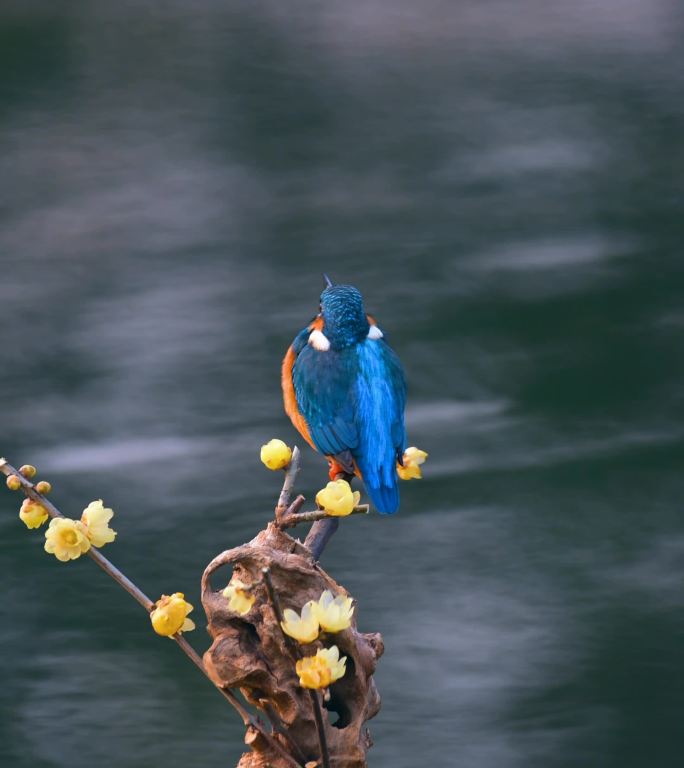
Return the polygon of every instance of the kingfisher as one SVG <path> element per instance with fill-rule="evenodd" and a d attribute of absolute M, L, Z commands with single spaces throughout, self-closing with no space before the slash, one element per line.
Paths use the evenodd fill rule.
<path fill-rule="evenodd" d="M 365 311 L 361 294 L 354 286 L 333 283 L 324 275 L 327 286 L 321 294 L 318 314 L 294 339 L 283 360 L 281 381 L 286 412 L 295 427 L 309 444 L 328 459 L 331 480 L 342 474 L 360 476 L 371 500 L 381 514 L 394 514 L 399 506 L 397 463 L 402 467 L 406 440 L 404 417 L 406 386 L 404 371 L 398 357 L 390 347 L 375 319 Z"/>

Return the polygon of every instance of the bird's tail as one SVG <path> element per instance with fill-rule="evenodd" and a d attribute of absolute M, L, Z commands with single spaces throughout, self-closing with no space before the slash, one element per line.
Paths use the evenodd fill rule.
<path fill-rule="evenodd" d="M 394 465 L 383 467 L 363 466 L 367 463 L 361 459 L 358 465 L 366 490 L 373 504 L 381 514 L 393 514 L 398 511 L 400 499 L 397 474 Z"/>
<path fill-rule="evenodd" d="M 393 485 L 387 485 L 371 486 L 366 484 L 367 491 L 374 505 L 381 514 L 393 514 L 398 511 L 400 498 L 398 484 L 396 480 Z"/>

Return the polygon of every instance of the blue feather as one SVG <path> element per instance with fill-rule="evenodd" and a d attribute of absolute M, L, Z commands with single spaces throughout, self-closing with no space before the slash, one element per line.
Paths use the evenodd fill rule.
<path fill-rule="evenodd" d="M 309 328 L 305 328 L 296 336 L 292 343 L 292 348 L 296 355 L 299 355 L 302 350 L 306 346 L 310 333 Z"/>
<path fill-rule="evenodd" d="M 355 449 L 358 443 L 358 434 L 351 398 L 351 389 L 355 374 L 355 358 L 353 349 L 321 353 L 306 345 L 302 350 L 295 363 L 293 371 L 293 380 L 298 404 L 307 422 L 312 439 L 318 450 L 327 455 L 334 455 L 343 451 Z"/>

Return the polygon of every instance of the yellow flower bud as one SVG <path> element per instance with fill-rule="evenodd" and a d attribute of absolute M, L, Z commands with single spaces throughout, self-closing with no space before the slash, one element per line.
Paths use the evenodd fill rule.
<path fill-rule="evenodd" d="M 32 479 L 36 475 L 37 471 L 36 467 L 32 465 L 26 464 L 28 465 L 22 465 L 19 470 L 19 473 L 28 479 Z"/>
<path fill-rule="evenodd" d="M 402 480 L 418 479 L 422 478 L 422 473 L 420 467 L 425 461 L 429 454 L 415 447 L 408 447 L 403 455 L 403 466 L 397 464 L 397 473 Z"/>
<path fill-rule="evenodd" d="M 256 599 L 255 596 L 245 591 L 246 585 L 238 579 L 234 579 L 223 591 L 223 595 L 229 600 L 229 609 L 241 615 L 247 614 L 251 609 Z"/>
<path fill-rule="evenodd" d="M 86 533 L 92 545 L 99 548 L 108 543 L 113 542 L 117 534 L 108 524 L 114 513 L 112 509 L 104 507 L 102 499 L 91 502 L 82 514 L 81 521 L 84 525 L 86 529 Z"/>
<path fill-rule="evenodd" d="M 339 650 L 336 645 L 328 649 L 319 649 L 315 656 L 306 657 L 296 662 L 296 670 L 302 687 L 315 689 L 328 687 L 333 682 L 343 677 L 346 672 L 346 657 L 339 658 Z"/>
<path fill-rule="evenodd" d="M 292 454 L 292 449 L 281 440 L 277 439 L 273 439 L 261 447 L 260 456 L 262 462 L 271 470 L 278 470 L 287 467 L 290 462 Z"/>
<path fill-rule="evenodd" d="M 360 502 L 360 492 L 352 492 L 351 486 L 346 480 L 340 479 L 328 483 L 325 488 L 319 491 L 316 496 L 316 502 L 328 515 L 335 516 L 345 516 L 351 514 L 354 508 Z"/>
<path fill-rule="evenodd" d="M 51 484 L 47 481 L 39 481 L 35 486 L 35 490 L 39 493 L 43 495 L 47 495 L 51 492 L 52 488 Z"/>
<path fill-rule="evenodd" d="M 319 632 L 319 621 L 316 614 L 314 601 L 308 601 L 301 610 L 301 616 L 291 609 L 286 609 L 283 613 L 284 619 L 281 623 L 281 627 L 286 634 L 303 644 L 310 643 L 317 639 Z"/>
<path fill-rule="evenodd" d="M 66 518 L 53 518 L 45 534 L 46 540 L 44 547 L 45 551 L 54 555 L 58 560 L 65 562 L 79 557 L 90 549 L 90 542 L 87 537 L 85 526 L 80 521 L 76 521 Z"/>
<path fill-rule="evenodd" d="M 333 598 L 332 594 L 329 590 L 325 590 L 322 594 L 317 603 L 314 603 L 314 610 L 321 628 L 326 632 L 335 633 L 341 631 L 350 627 L 354 609 L 352 605 L 352 599 L 343 595 L 339 595 Z"/>
<path fill-rule="evenodd" d="M 29 498 L 25 498 L 19 511 L 19 517 L 29 529 L 39 528 L 48 518 L 48 513 L 44 506 Z"/>
<path fill-rule="evenodd" d="M 194 607 L 184 600 L 184 593 L 175 593 L 170 596 L 164 595 L 155 603 L 155 607 L 150 614 L 151 623 L 155 632 L 160 635 L 170 637 L 185 631 L 195 630 L 194 622 L 187 617 Z"/>
<path fill-rule="evenodd" d="M 16 475 L 12 474 L 7 477 L 6 484 L 8 488 L 12 491 L 16 491 L 20 489 L 22 485 L 20 478 Z"/>

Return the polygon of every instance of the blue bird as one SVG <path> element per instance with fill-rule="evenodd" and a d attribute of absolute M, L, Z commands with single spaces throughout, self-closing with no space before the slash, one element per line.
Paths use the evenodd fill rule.
<path fill-rule="evenodd" d="M 406 443 L 404 420 L 406 385 L 402 365 L 373 318 L 365 312 L 361 293 L 350 285 L 333 285 L 326 276 L 327 286 L 320 296 L 320 313 L 295 337 L 283 360 L 281 380 L 286 411 L 294 426 L 313 448 L 328 457 L 331 479 L 341 472 L 361 477 L 374 506 L 383 514 L 394 514 L 399 506 L 397 463 L 401 465 Z"/>

